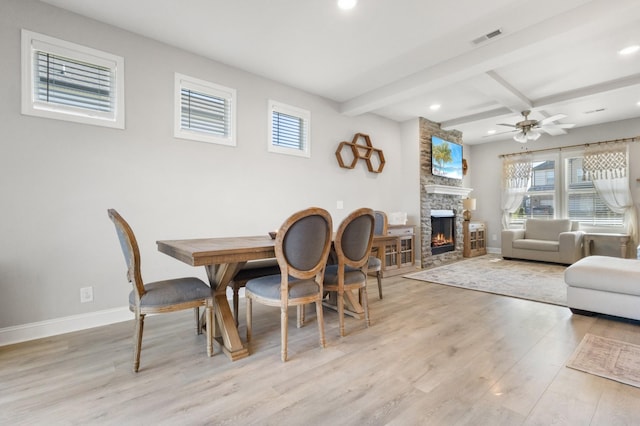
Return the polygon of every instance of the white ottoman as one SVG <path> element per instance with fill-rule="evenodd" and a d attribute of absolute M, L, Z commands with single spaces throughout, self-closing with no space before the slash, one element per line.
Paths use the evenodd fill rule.
<path fill-rule="evenodd" d="M 619 258 L 604 256 L 588 256 L 577 261 L 565 270 L 564 279 L 567 286 L 567 304 L 573 313 L 588 315 L 599 313 L 638 320 L 640 320 L 640 260 Z"/>

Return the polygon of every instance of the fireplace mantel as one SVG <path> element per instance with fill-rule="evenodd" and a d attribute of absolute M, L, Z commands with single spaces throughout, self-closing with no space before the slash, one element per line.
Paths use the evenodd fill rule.
<path fill-rule="evenodd" d="M 473 188 L 469 188 L 450 186 L 444 185 L 430 184 L 425 185 L 425 189 L 428 194 L 444 194 L 464 197 L 468 197 L 469 193 L 473 191 Z"/>

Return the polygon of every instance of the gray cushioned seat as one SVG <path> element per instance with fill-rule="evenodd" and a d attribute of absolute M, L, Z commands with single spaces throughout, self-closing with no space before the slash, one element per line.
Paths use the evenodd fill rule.
<path fill-rule="evenodd" d="M 144 285 L 146 292 L 141 298 L 140 306 L 145 307 L 158 307 L 179 304 L 177 303 L 188 302 L 198 298 L 204 298 L 211 297 L 211 288 L 198 278 L 192 277 L 181 278 L 152 282 Z M 133 290 L 129 295 L 129 302 L 131 306 L 135 306 L 135 296 Z"/>
<path fill-rule="evenodd" d="M 280 296 L 281 274 L 266 276 L 253 279 L 247 282 L 246 289 L 258 296 L 261 297 L 273 300 L 279 300 Z M 309 296 L 318 292 L 318 286 L 314 279 L 303 280 L 299 280 L 289 277 L 289 298 L 297 298 Z"/>
<path fill-rule="evenodd" d="M 377 268 L 381 268 L 381 264 L 382 264 L 380 259 L 374 256 L 369 256 L 367 269 L 374 270 Z"/>
<path fill-rule="evenodd" d="M 346 266 L 345 269 L 344 284 L 354 284 L 366 279 L 366 275 L 361 270 Z M 324 284 L 338 284 L 338 277 L 337 273 L 338 265 L 328 265 L 325 270 L 324 280 Z"/>

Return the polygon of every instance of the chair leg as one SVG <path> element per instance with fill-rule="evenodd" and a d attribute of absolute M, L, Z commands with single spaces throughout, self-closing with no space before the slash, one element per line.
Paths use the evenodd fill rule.
<path fill-rule="evenodd" d="M 316 312 L 319 332 L 320 344 L 323 349 L 326 346 L 325 339 L 324 327 L 323 312 L 322 300 L 318 300 L 317 302 L 316 300 Z"/>
<path fill-rule="evenodd" d="M 195 307 L 194 310 L 196 326 L 196 334 L 198 335 L 202 334 L 202 327 L 203 325 L 201 320 L 200 317 L 199 307 Z"/>
<path fill-rule="evenodd" d="M 337 294 L 337 305 L 339 321 L 339 327 L 340 337 L 344 337 L 345 333 L 344 318 L 344 292 L 339 291 Z"/>
<path fill-rule="evenodd" d="M 288 317 L 287 306 L 281 306 L 281 358 L 282 362 L 287 362 L 287 349 L 288 327 Z"/>
<path fill-rule="evenodd" d="M 382 299 L 383 299 L 382 288 L 382 281 L 381 283 L 382 274 L 380 270 L 378 270 L 376 274 L 377 278 L 378 287 L 379 293 L 379 298 Z"/>
<path fill-rule="evenodd" d="M 361 305 L 362 304 L 365 316 L 366 326 L 369 327 L 370 325 L 370 319 L 368 305 L 368 295 L 366 285 L 360 288 L 361 301 Z"/>
<path fill-rule="evenodd" d="M 235 322 L 236 327 L 238 327 L 239 321 L 238 323 L 239 305 L 239 293 L 240 285 L 235 282 L 233 282 L 233 287 L 232 285 L 233 291 L 233 310 Z"/>
<path fill-rule="evenodd" d="M 214 327 L 215 327 L 213 319 L 213 311 L 214 309 L 212 300 L 207 300 L 207 304 L 205 309 L 206 319 L 207 348 L 207 354 L 210 358 L 213 354 L 213 343 Z"/>
<path fill-rule="evenodd" d="M 251 340 L 252 328 L 252 299 L 248 295 L 245 297 L 246 303 L 246 339 L 248 343 Z"/>
<path fill-rule="evenodd" d="M 133 371 L 138 373 L 140 362 L 140 358 L 142 338 L 144 323 L 144 319 L 145 315 L 138 312 L 135 313 L 136 319 L 134 337 L 134 356 Z"/>
<path fill-rule="evenodd" d="M 298 305 L 297 308 L 297 328 L 301 328 L 304 324 L 305 318 L 305 309 L 304 305 Z"/>

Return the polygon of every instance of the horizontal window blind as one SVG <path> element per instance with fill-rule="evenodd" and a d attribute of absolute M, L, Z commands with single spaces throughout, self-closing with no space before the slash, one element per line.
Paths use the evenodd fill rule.
<path fill-rule="evenodd" d="M 302 150 L 306 150 L 306 142 L 305 137 L 306 133 L 305 128 L 305 121 L 301 118 L 275 111 L 272 111 L 272 140 L 274 145 L 287 148 Z"/>
<path fill-rule="evenodd" d="M 218 136 L 225 137 L 229 137 L 231 130 L 230 126 L 231 118 L 231 103 L 229 99 L 214 96 L 202 93 L 189 89 L 183 88 L 181 91 L 181 127 L 182 129 L 208 133 Z"/>
<path fill-rule="evenodd" d="M 41 51 L 35 51 L 34 96 L 36 101 L 107 113 L 112 112 L 115 107 L 115 94 L 113 88 L 114 75 L 111 68 L 87 63 Z"/>

